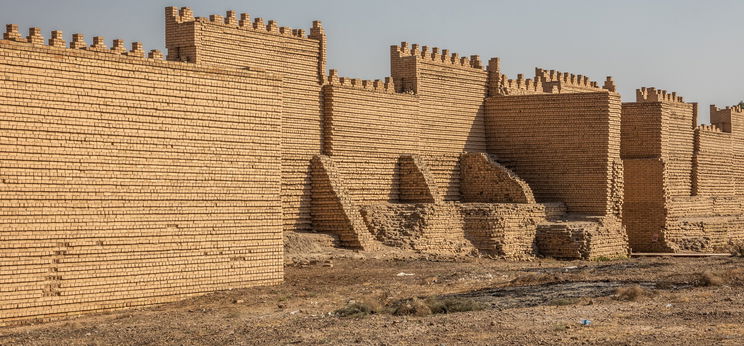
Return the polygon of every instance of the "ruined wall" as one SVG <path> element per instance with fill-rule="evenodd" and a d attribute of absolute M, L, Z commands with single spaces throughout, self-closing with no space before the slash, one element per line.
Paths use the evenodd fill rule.
<path fill-rule="evenodd" d="M 0 163 L 0 324 L 15 320 L 136 306 L 176 300 L 190 295 L 238 287 L 281 282 L 283 275 L 280 187 L 281 86 L 279 78 L 263 73 L 222 69 L 162 60 L 162 54 L 152 51 L 149 59 L 144 58 L 141 44 L 133 44 L 131 52 L 117 39 L 110 49 L 99 36 L 90 47 L 78 34 L 68 50 L 60 32 L 54 32 L 48 46 L 37 28 L 25 39 L 12 24 L 0 44 L 0 149 L 3 153 Z"/>
<path fill-rule="evenodd" d="M 402 155 L 399 160 L 400 174 L 400 202 L 405 203 L 442 203 L 443 199 L 435 182 L 434 178 L 425 162 L 417 155 Z"/>
<path fill-rule="evenodd" d="M 489 97 L 486 102 L 486 130 L 490 153 L 495 154 L 499 161 L 528 183 L 538 202 L 564 202 L 569 212 L 597 215 L 619 215 L 619 209 L 622 204 L 622 164 L 620 160 L 620 96 L 607 90 L 581 93 L 518 95 Z"/>
<path fill-rule="evenodd" d="M 536 244 L 539 252 L 544 256 L 566 259 L 575 259 L 602 260 L 624 258 L 629 256 L 628 237 L 620 223 L 619 219 L 615 217 L 590 217 L 580 220 L 566 220 L 559 222 L 549 222 L 538 225 L 536 237 Z"/>
<path fill-rule="evenodd" d="M 348 182 L 341 174 L 333 158 L 323 155 L 316 155 L 312 161 L 312 190 L 313 196 L 312 200 L 313 230 L 320 232 L 325 232 L 337 235 L 342 246 L 361 249 L 373 249 L 374 245 L 363 219 L 358 206 L 353 199 L 347 188 Z"/>
<path fill-rule="evenodd" d="M 418 141 L 420 154 L 431 170 L 445 200 L 455 201 L 460 199 L 460 187 L 459 164 L 460 154 L 464 152 L 486 152 L 483 100 L 486 96 L 488 75 L 481 64 L 479 57 L 461 58 L 456 54 L 452 54 L 447 50 L 441 50 L 415 44 L 410 46 L 404 42 L 397 46 L 391 46 L 391 74 L 398 91 L 416 93 L 420 103 L 417 121 L 419 125 Z"/>
<path fill-rule="evenodd" d="M 490 203 L 536 203 L 531 189 L 528 184 L 507 168 L 499 164 L 491 157 L 487 154 L 483 153 L 466 153 L 461 156 L 461 168 L 462 184 L 461 189 L 462 201 L 467 203 L 471 202 Z"/>
<path fill-rule="evenodd" d="M 307 36 L 304 30 L 278 26 L 274 21 L 265 22 L 260 18 L 251 19 L 247 14 L 241 14 L 239 19 L 234 11 L 227 12 L 226 16 L 213 15 L 208 18 L 195 18 L 189 8 L 177 9 L 169 6 L 166 10 L 166 45 L 168 49 L 168 59 L 240 69 L 246 68 L 264 70 L 277 74 L 283 78 L 282 161 L 282 194 L 285 230 L 307 230 L 311 229 L 310 202 L 310 161 L 313 156 L 321 153 L 321 129 L 322 113 L 321 86 L 324 81 L 326 55 L 325 51 L 326 37 L 320 22 L 315 22 Z"/>

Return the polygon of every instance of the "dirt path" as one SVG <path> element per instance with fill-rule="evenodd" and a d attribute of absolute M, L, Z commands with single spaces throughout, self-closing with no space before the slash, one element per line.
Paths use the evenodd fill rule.
<path fill-rule="evenodd" d="M 330 268 L 325 262 L 301 267 L 288 267 L 284 285 L 221 292 L 176 303 L 150 308 L 89 316 L 49 323 L 0 329 L 0 344 L 75 344 L 96 345 L 125 344 L 375 344 L 578 344 L 744 344 L 744 258 L 644 258 L 609 262 L 571 262 L 548 260 L 529 262 L 510 262 L 481 259 L 438 261 L 419 259 L 398 260 L 348 259 L 335 260 Z M 466 302 L 465 312 L 436 313 L 419 316 L 393 314 L 414 297 L 420 297 L 413 304 L 444 304 L 449 301 Z M 334 311 L 350 306 L 365 307 L 377 312 L 359 317 L 339 317 Z M 587 327 L 579 323 L 583 320 L 592 321 Z"/>

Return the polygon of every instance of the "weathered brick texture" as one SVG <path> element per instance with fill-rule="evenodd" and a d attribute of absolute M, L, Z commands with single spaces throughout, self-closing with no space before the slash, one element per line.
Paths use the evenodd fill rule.
<path fill-rule="evenodd" d="M 305 30 L 280 27 L 272 20 L 265 22 L 260 18 L 251 19 L 246 13 L 239 17 L 231 10 L 225 16 L 213 15 L 208 18 L 195 18 L 189 9 L 177 9 L 169 6 L 166 10 L 166 45 L 168 49 L 168 59 L 172 60 L 214 65 L 225 68 L 265 70 L 283 78 L 282 159 L 282 194 L 285 230 L 309 230 L 311 225 L 310 210 L 310 162 L 313 156 L 321 153 L 321 129 L 322 113 L 321 86 L 324 82 L 325 68 L 325 34 L 320 22 L 314 22 L 311 30 L 306 35 Z"/>
<path fill-rule="evenodd" d="M 622 156 L 625 162 L 626 200 L 623 212 L 623 222 L 626 226 L 633 251 L 719 251 L 731 242 L 744 238 L 744 199 L 740 192 L 741 180 L 740 153 L 744 151 L 744 114 L 740 108 L 734 107 L 721 110 L 711 106 L 711 125 L 697 125 L 697 105 L 684 102 L 677 94 L 651 88 L 638 89 L 636 103 L 623 103 L 622 138 Z"/>
<path fill-rule="evenodd" d="M 619 213 L 619 206 L 622 202 L 622 175 L 617 179 L 617 169 L 621 171 L 620 150 L 620 103 L 618 94 L 605 91 L 580 93 L 497 96 L 488 98 L 486 102 L 486 120 L 489 151 L 497 156 L 500 162 L 513 171 L 529 184 L 538 202 L 564 202 L 570 212 L 601 216 Z"/>
<path fill-rule="evenodd" d="M 70 45 L 81 49 L 66 49 L 59 32 L 54 33 L 48 47 L 37 28 L 25 39 L 11 25 L 0 45 L 0 144 L 0 168 L 0 323 L 33 317 L 39 318 L 164 302 L 216 290 L 280 282 L 283 276 L 280 187 L 281 79 L 265 73 L 224 69 L 177 62 L 167 62 L 156 52 L 145 59 L 139 43 L 129 52 L 118 39 L 109 49 L 99 37 L 89 47 L 78 34 Z"/>
<path fill-rule="evenodd" d="M 127 48 L 120 39 L 109 45 L 99 36 L 90 45 L 77 33 L 69 44 L 58 30 L 47 41 L 37 27 L 22 36 L 15 25 L 8 26 L 0 45 L 0 151 L 0 323 L 163 302 L 215 290 L 282 281 L 282 231 L 314 231 L 334 233 L 342 246 L 368 250 L 388 245 L 433 253 L 484 254 L 509 258 L 528 258 L 539 254 L 564 258 L 624 257 L 631 246 L 635 251 L 713 251 L 744 238 L 744 109 L 711 107 L 711 125 L 697 126 L 697 105 L 683 102 L 676 94 L 650 88 L 638 89 L 635 102 L 621 104 L 612 77 L 601 86 L 585 76 L 537 68 L 533 78 L 502 75 L 498 57 L 484 65 L 478 56 L 461 57 L 456 53 L 406 42 L 390 47 L 391 77 L 374 81 L 339 77 L 335 70 L 326 71 L 326 33 L 317 20 L 307 32 L 231 11 L 206 18 L 195 17 L 189 8 L 165 9 L 167 61 L 159 51 L 145 53 L 140 43 Z"/>
<path fill-rule="evenodd" d="M 399 45 L 391 47 L 391 74 L 398 91 L 415 93 L 419 100 L 419 110 L 417 114 L 419 151 L 417 151 L 427 163 L 446 201 L 456 201 L 460 199 L 459 159 L 462 152 L 486 152 L 486 142 L 484 128 L 484 110 L 483 101 L 486 95 L 488 73 L 484 70 L 479 57 L 461 58 L 455 53 L 437 48 L 422 47 L 417 44 L 409 45 L 404 42 Z"/>

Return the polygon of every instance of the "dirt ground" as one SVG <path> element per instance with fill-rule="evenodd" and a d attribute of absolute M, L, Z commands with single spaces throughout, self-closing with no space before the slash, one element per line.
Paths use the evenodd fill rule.
<path fill-rule="evenodd" d="M 380 257 L 353 255 L 331 260 L 300 260 L 286 268 L 286 282 L 281 286 L 251 288 L 220 292 L 183 301 L 149 308 L 92 315 L 53 322 L 0 329 L 0 344 L 49 345 L 175 344 L 184 345 L 224 344 L 433 344 L 437 345 L 478 344 L 744 344 L 744 259 L 737 257 L 698 258 L 643 258 L 601 262 L 542 260 L 519 262 L 474 258 L 444 259 L 400 256 Z M 420 306 L 456 300 L 464 312 L 442 311 Z M 339 316 L 358 310 L 364 310 L 352 316 Z"/>

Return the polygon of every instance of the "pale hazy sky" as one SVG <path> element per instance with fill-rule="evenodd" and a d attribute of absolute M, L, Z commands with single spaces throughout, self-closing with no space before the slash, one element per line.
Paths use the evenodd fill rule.
<path fill-rule="evenodd" d="M 146 49 L 164 49 L 164 6 L 191 6 L 196 16 L 223 14 L 227 10 L 249 13 L 252 18 L 276 19 L 280 26 L 309 29 L 312 20 L 321 19 L 328 35 L 328 68 L 337 68 L 342 76 L 377 80 L 389 75 L 389 46 L 404 41 L 448 49 L 461 55 L 479 54 L 484 62 L 491 57 L 501 57 L 503 71 L 513 78 L 518 72 L 532 78 L 535 66 L 586 75 L 601 83 L 606 75 L 614 76 L 624 101 L 634 101 L 634 89 L 643 86 L 652 86 L 677 92 L 689 102 L 701 102 L 701 119 L 707 122 L 709 103 L 721 106 L 737 104 L 744 96 L 744 1 L 634 0 L 608 1 L 597 0 L 525 1 L 431 0 L 383 1 L 333 0 L 298 1 L 289 0 L 257 1 L 224 0 L 196 1 L 129 0 L 125 1 L 78 0 L 0 0 L 0 23 L 19 24 L 24 34 L 31 25 L 41 27 L 46 39 L 52 29 L 63 30 L 68 39 L 72 33 L 84 33 L 89 40 L 96 35 L 105 36 L 108 45 L 113 38 L 143 42 Z"/>

